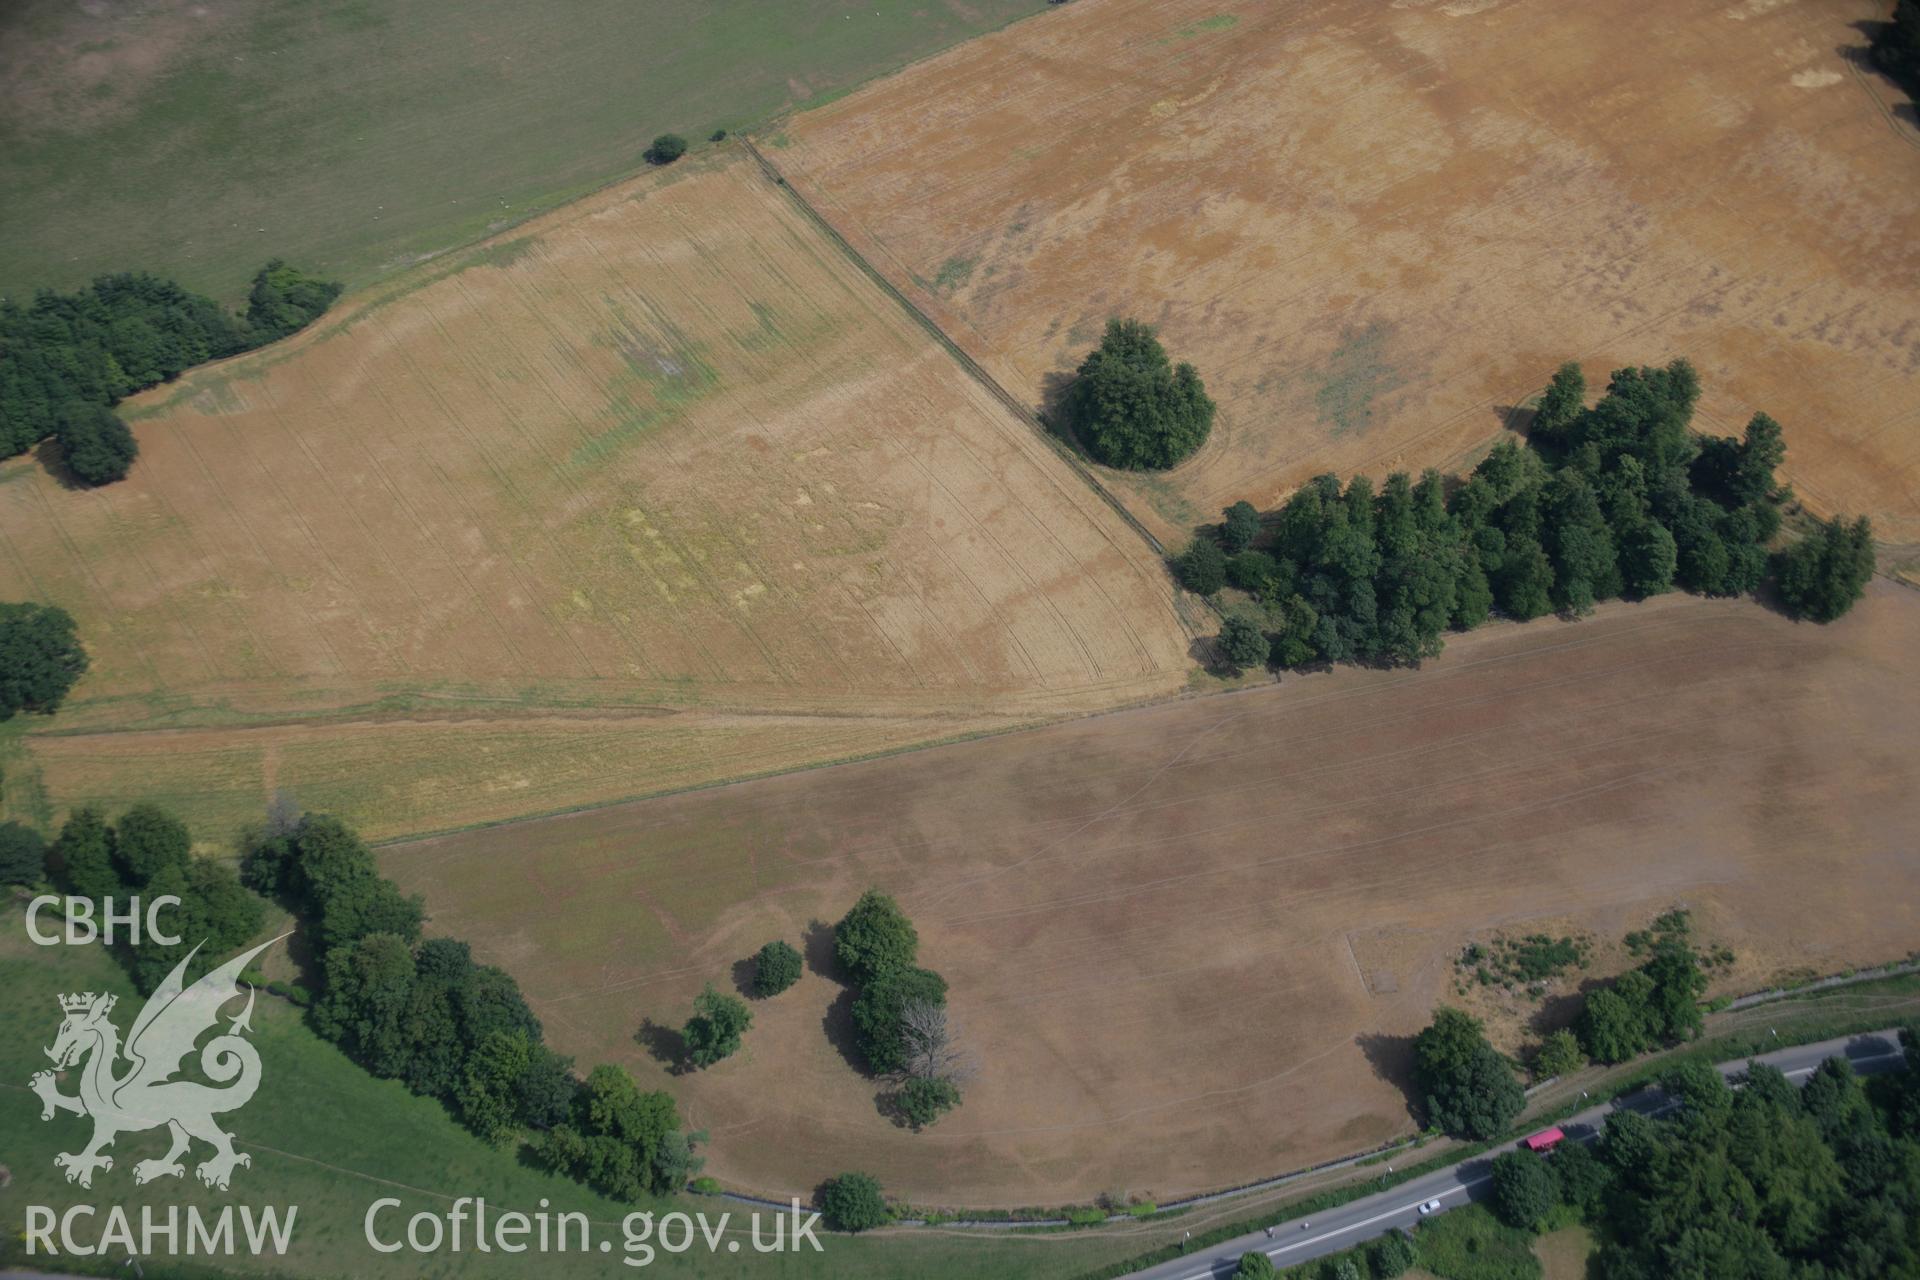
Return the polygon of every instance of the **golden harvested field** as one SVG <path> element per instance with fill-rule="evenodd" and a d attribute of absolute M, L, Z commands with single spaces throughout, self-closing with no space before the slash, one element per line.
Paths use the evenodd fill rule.
<path fill-rule="evenodd" d="M 1782 421 L 1790 450 L 1784 472 L 1813 509 L 1869 512 L 1885 539 L 1920 540 L 1920 134 L 1894 86 L 1860 67 L 1861 21 L 1886 17 L 1873 0 L 1291 0 L 1082 0 L 968 44 L 789 122 L 769 154 L 807 197 L 1016 394 L 1039 405 L 1116 312 L 1158 323 L 1173 353 L 1196 364 L 1222 408 L 1210 445 L 1166 478 L 1109 477 L 1148 524 L 1173 541 L 1242 497 L 1266 508 L 1311 474 L 1441 466 L 1470 457 L 1569 357 L 1585 361 L 1591 385 L 1620 365 L 1692 357 L 1705 379 L 1700 427 L 1735 434 L 1757 408 Z"/>
<path fill-rule="evenodd" d="M 686 1112 L 714 1135 L 709 1170 L 734 1185 L 784 1195 L 846 1168 L 865 1169 L 912 1202 L 976 1206 L 1069 1203 L 1117 1189 L 1165 1198 L 1249 1180 L 1370 1147 L 1413 1128 L 1400 1085 L 1410 1038 L 1461 979 L 1454 963 L 1468 939 L 1570 926 L 1611 944 L 1673 906 L 1687 907 L 1702 943 L 1732 947 L 1737 962 L 1716 972 L 1714 993 L 1760 989 L 1789 971 L 1829 972 L 1905 956 L 1920 938 L 1920 742 L 1920 597 L 1879 582 L 1851 615 L 1829 628 L 1794 623 L 1753 603 L 1677 596 L 1603 608 L 1593 620 L 1492 626 L 1460 639 L 1422 672 L 1342 669 L 1252 691 L 1118 712 L 1000 738 L 387 848 L 383 867 L 429 903 L 432 930 L 464 938 L 517 975 L 558 1046 L 585 1062 L 621 1060 L 652 1084 L 667 1084 L 654 1027 L 679 1027 L 700 987 L 745 976 L 736 966 L 771 938 L 805 939 L 815 967 L 789 993 L 760 1002 L 740 1056 L 670 1083 Z M 820 971 L 826 938 L 811 922 L 835 920 L 868 884 L 896 894 L 921 931 L 921 962 L 947 975 L 954 1016 L 984 1067 L 963 1108 L 920 1136 L 892 1126 L 843 1052 L 850 994 Z M 1603 976 L 1630 962 L 1613 946 L 1584 976 Z M 1540 1033 L 1515 1021 L 1496 1029 L 1508 1045 Z"/>
<path fill-rule="evenodd" d="M 5 773 L 9 805 L 45 817 L 76 803 L 166 799 L 220 840 L 277 786 L 357 820 L 372 837 L 430 830 L 879 751 L 1140 699 L 1181 687 L 1191 667 L 1171 585 L 1144 542 L 840 253 L 743 153 L 729 151 L 627 184 L 348 301 L 312 332 L 129 402 L 142 453 L 130 480 L 97 491 L 66 491 L 31 457 L 0 469 L 0 598 L 48 599 L 75 613 L 94 665 L 59 718 L 30 725 Z"/>

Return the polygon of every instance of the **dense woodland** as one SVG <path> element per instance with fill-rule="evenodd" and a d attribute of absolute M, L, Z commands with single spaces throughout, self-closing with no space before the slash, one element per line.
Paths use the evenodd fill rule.
<path fill-rule="evenodd" d="M 1908 1057 L 1903 1071 L 1865 1084 L 1842 1059 L 1830 1059 L 1799 1089 L 1776 1069 L 1754 1063 L 1736 1090 L 1705 1062 L 1684 1063 L 1661 1081 L 1680 1107 L 1652 1120 L 1630 1110 L 1613 1113 L 1595 1147 L 1564 1141 L 1547 1160 L 1518 1151 L 1499 1157 L 1494 1166 L 1494 1210 L 1514 1226 L 1533 1229 L 1571 1219 L 1593 1226 L 1600 1246 L 1593 1272 L 1603 1280 L 1860 1280 L 1920 1275 L 1920 1044 L 1909 1030 L 1901 1035 Z"/>
<path fill-rule="evenodd" d="M 1821 622 L 1838 617 L 1857 599 L 1874 570 L 1873 543 L 1867 520 L 1825 522 L 1777 556 L 1770 556 L 1787 494 L 1774 477 L 1785 452 L 1779 425 L 1756 413 L 1740 438 L 1695 435 L 1690 426 L 1700 387 L 1692 365 L 1678 359 L 1667 367 L 1617 370 L 1597 404 L 1585 407 L 1583 374 L 1574 363 L 1560 369 L 1537 410 L 1527 445 L 1505 440 L 1462 482 L 1428 471 L 1417 481 L 1397 472 L 1377 491 L 1367 477 L 1314 479 L 1265 522 L 1248 503 L 1229 508 L 1217 535 L 1198 538 L 1175 564 L 1184 585 L 1205 595 L 1232 584 L 1258 601 L 1259 613 L 1229 616 L 1220 645 L 1233 666 L 1416 661 L 1439 654 L 1445 631 L 1471 629 L 1495 614 L 1524 621 L 1553 611 L 1577 616 L 1608 597 L 1646 598 L 1678 587 L 1710 596 L 1755 592 L 1771 570 L 1786 607 Z"/>
<path fill-rule="evenodd" d="M 74 294 L 39 293 L 29 306 L 0 301 L 0 458 L 15 456 L 50 436 L 59 441 L 69 471 L 90 485 L 124 478 L 137 452 L 131 433 L 110 407 L 125 396 L 176 377 L 195 365 L 257 348 L 296 331 L 321 315 L 339 294 L 342 286 L 316 279 L 275 260 L 256 274 L 245 314 L 230 314 L 211 300 L 152 275 L 131 273 L 102 277 Z"/>

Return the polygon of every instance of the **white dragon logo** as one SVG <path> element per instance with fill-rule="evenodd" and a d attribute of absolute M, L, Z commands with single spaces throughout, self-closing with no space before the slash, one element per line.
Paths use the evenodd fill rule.
<path fill-rule="evenodd" d="M 133 1169 L 136 1183 L 185 1174 L 180 1160 L 195 1137 L 215 1147 L 213 1156 L 196 1167 L 197 1177 L 210 1187 L 227 1190 L 234 1167 L 252 1163 L 248 1154 L 234 1152 L 231 1136 L 214 1123 L 213 1115 L 236 1110 L 252 1098 L 261 1080 L 260 1058 L 240 1033 L 249 1032 L 254 993 L 248 986 L 246 1010 L 231 1019 L 230 1031 L 209 1041 L 199 1055 L 200 1070 L 221 1088 L 173 1078 L 203 1032 L 217 1024 L 220 1008 L 243 993 L 236 976 L 278 937 L 225 963 L 187 988 L 182 977 L 199 946 L 175 967 L 141 1009 L 122 1051 L 118 1031 L 108 1017 L 118 999 L 110 994 L 80 993 L 59 997 L 65 1017 L 54 1045 L 45 1051 L 56 1069 L 36 1072 L 29 1084 L 44 1102 L 43 1121 L 64 1110 L 94 1119 L 93 1138 L 81 1152 L 56 1154 L 54 1161 L 70 1181 L 89 1188 L 96 1169 L 112 1170 L 113 1160 L 101 1152 L 121 1134 L 168 1126 L 172 1146 L 163 1158 L 139 1161 Z M 58 1093 L 55 1074 L 84 1059 L 77 1097 Z M 123 1055 L 132 1067 L 117 1076 L 114 1069 Z"/>

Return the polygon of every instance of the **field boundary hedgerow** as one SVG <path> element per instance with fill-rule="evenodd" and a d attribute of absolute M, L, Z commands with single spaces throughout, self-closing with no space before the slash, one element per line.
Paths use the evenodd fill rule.
<path fill-rule="evenodd" d="M 1036 414 L 1013 395 L 865 257 L 785 177 L 749 138 L 741 137 L 740 142 L 754 158 L 767 178 L 784 193 L 861 272 L 904 310 L 979 383 L 1021 421 L 1031 428 L 1100 498 L 1162 558 L 1168 554 L 1166 547 L 1091 471 L 1085 462 L 1042 423 Z"/>
<path fill-rule="evenodd" d="M 1003 1210 L 992 1216 L 956 1216 L 925 1206 L 911 1206 L 892 1226 L 903 1228 L 930 1227 L 988 1231 L 1047 1230 L 1167 1220 L 1203 1206 L 1281 1188 L 1313 1175 L 1378 1163 L 1400 1152 L 1417 1150 L 1437 1137 L 1431 1131 L 1240 1185 L 1157 1204 L 1152 1213 L 1136 1214 L 1118 1208 L 1098 1222 L 1078 1222 L 1067 1216 L 1079 1206 Z M 1520 1132 L 1533 1130 L 1593 1105 L 1589 1090 L 1538 1113 L 1526 1116 L 1501 1138 L 1455 1145 L 1426 1159 L 1365 1182 L 1327 1190 L 1285 1207 L 1293 1213 L 1320 1212 L 1498 1148 Z M 1619 1075 L 1605 1084 L 1606 1098 L 1618 1098 L 1648 1085 L 1677 1062 L 1701 1059 L 1718 1062 L 1738 1046 L 1757 1053 L 1763 1046 L 1757 1038 L 1730 1031 L 1622 1064 Z M 1910 960 L 1808 980 L 1799 986 L 1771 988 L 1739 997 L 1715 1010 L 1729 1012 L 1816 995 L 1841 988 L 1888 981 L 1920 973 L 1920 961 Z M 1769 1037 L 1766 1049 L 1789 1047 L 1858 1032 L 1883 1029 L 1887 1014 L 1875 1008 L 1852 1018 L 1812 1022 L 1781 1037 Z M 720 1190 L 707 1193 L 728 1201 L 756 1207 L 782 1208 L 786 1202 L 739 1192 Z M 1208 1231 L 1200 1240 L 1228 1239 L 1251 1228 L 1245 1224 Z M 1555 1076 L 1527 1088 L 1529 1099 L 1557 1082 Z M 1247 1221 L 1255 1227 L 1270 1220 L 1270 1214 Z M 1086 1277 L 1127 1274 L 1103 1269 Z"/>
<path fill-rule="evenodd" d="M 1843 1036 L 1884 1030 L 1895 1021 L 1885 1009 L 1873 1008 L 1851 1016 L 1817 1018 L 1766 1038 L 1734 1033 L 1707 1036 L 1688 1045 L 1649 1056 L 1627 1066 L 1601 1089 L 1588 1091 L 1542 1112 L 1525 1115 L 1497 1139 L 1459 1145 L 1444 1153 L 1374 1179 L 1324 1191 L 1276 1208 L 1288 1215 L 1279 1222 L 1308 1213 L 1320 1213 L 1497 1149 L 1524 1133 L 1555 1122 L 1601 1102 L 1613 1100 L 1642 1089 L 1680 1063 L 1694 1061 L 1714 1063 Z M 1276 1223 L 1273 1210 L 1198 1233 L 1182 1244 L 1171 1244 L 1081 1274 L 1076 1280 L 1113 1280 Z M 1873 981 L 1898 981 L 1898 974 Z"/>

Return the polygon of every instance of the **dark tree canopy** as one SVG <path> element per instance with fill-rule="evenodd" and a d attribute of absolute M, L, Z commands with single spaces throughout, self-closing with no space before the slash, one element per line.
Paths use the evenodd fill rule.
<path fill-rule="evenodd" d="M 888 969 L 862 986 L 852 1008 L 857 1046 L 874 1074 L 898 1072 L 906 1065 L 907 1050 L 902 1035 L 902 1018 L 909 1003 L 918 1002 L 938 1006 L 946 1004 L 947 984 L 940 974 L 924 968 Z"/>
<path fill-rule="evenodd" d="M 1433 1022 L 1416 1037 L 1414 1048 L 1416 1085 L 1424 1099 L 1430 1122 L 1451 1135 L 1481 1140 L 1499 1136 L 1524 1106 L 1524 1092 L 1509 1066 L 1486 1039 L 1478 1021 L 1462 1011 L 1443 1007 L 1436 1009 Z"/>
<path fill-rule="evenodd" d="M 1579 363 L 1569 361 L 1561 366 L 1552 379 L 1537 408 L 1531 429 L 1550 439 L 1557 437 L 1569 426 L 1584 408 L 1585 380 Z"/>
<path fill-rule="evenodd" d="M 1776 574 L 1781 597 L 1795 614 L 1824 624 L 1844 615 L 1861 596 L 1875 569 L 1875 551 L 1869 519 L 1863 516 L 1852 522 L 1839 518 L 1818 522 L 1814 530 L 1777 556 Z"/>
<path fill-rule="evenodd" d="M 802 974 L 802 958 L 799 951 L 783 940 L 775 940 L 766 944 L 755 956 L 753 986 L 755 995 L 765 998 L 779 994 L 793 985 Z"/>
<path fill-rule="evenodd" d="M 657 166 L 670 164 L 683 156 L 689 147 L 684 136 L 672 133 L 666 133 L 655 137 L 645 154 L 646 161 Z"/>
<path fill-rule="evenodd" d="M 1243 1253 L 1232 1273 L 1231 1280 L 1273 1280 L 1277 1273 L 1274 1264 L 1266 1254 L 1257 1250 Z"/>
<path fill-rule="evenodd" d="M 916 930 L 892 898 L 874 889 L 868 889 L 835 928 L 835 953 L 840 965 L 855 982 L 865 984 L 886 973 L 912 967 L 917 951 L 918 937 Z"/>
<path fill-rule="evenodd" d="M 49 715 L 56 710 L 79 677 L 88 669 L 88 659 L 80 644 L 72 617 L 59 607 L 29 603 L 0 603 L 0 721 L 24 711 Z"/>
<path fill-rule="evenodd" d="M 1252 503 L 1241 500 L 1224 509 L 1221 533 L 1221 542 L 1227 553 L 1237 553 L 1245 550 L 1259 534 L 1261 526 L 1259 513 Z"/>
<path fill-rule="evenodd" d="M 90 485 L 122 478 L 135 455 L 131 434 L 110 407 L 126 395 L 173 378 L 197 364 L 246 351 L 291 333 L 319 315 L 340 291 L 338 285 L 320 282 L 275 260 L 256 276 L 246 317 L 231 315 L 211 300 L 155 276 L 132 273 L 99 277 L 87 288 L 66 296 L 42 290 L 29 306 L 0 302 L 0 459 L 17 454 L 50 435 L 59 435 L 69 467 Z"/>
<path fill-rule="evenodd" d="M 959 1088 L 952 1080 L 943 1078 L 927 1078 L 915 1076 L 905 1081 L 895 1095 L 893 1101 L 900 1117 L 909 1127 L 917 1131 L 933 1124 L 944 1114 L 958 1105 L 961 1099 Z"/>
<path fill-rule="evenodd" d="M 1219 638 L 1220 650 L 1226 662 L 1235 670 L 1265 666 L 1270 656 L 1270 644 L 1257 621 L 1236 612 L 1225 619 Z"/>
<path fill-rule="evenodd" d="M 822 1187 L 819 1206 L 827 1225 L 837 1231 L 858 1232 L 885 1225 L 891 1218 L 879 1182 L 870 1175 L 849 1171 L 827 1181 Z"/>
<path fill-rule="evenodd" d="M 68 470 L 87 485 L 98 486 L 118 481 L 127 475 L 138 453 L 138 445 L 130 430 L 117 414 L 104 405 L 72 401 L 61 407 L 56 419 L 55 436 L 60 445 L 63 459 Z"/>
<path fill-rule="evenodd" d="M 1219 546 L 1211 538 L 1201 537 L 1195 539 L 1175 562 L 1176 575 L 1183 587 L 1199 595 L 1208 596 L 1215 594 L 1226 584 L 1228 571 L 1227 561 Z"/>
<path fill-rule="evenodd" d="M 1173 564 L 1181 584 L 1207 595 L 1229 582 L 1257 597 L 1277 662 L 1286 667 L 1335 662 L 1416 663 L 1441 651 L 1445 631 L 1471 629 L 1495 614 L 1522 621 L 1556 611 L 1575 616 L 1612 597 L 1646 598 L 1679 586 L 1708 595 L 1737 595 L 1760 587 L 1788 492 L 1774 477 L 1786 454 L 1781 426 L 1765 414 L 1755 414 L 1740 438 L 1695 435 L 1690 426 L 1700 384 L 1691 364 L 1678 359 L 1667 366 L 1615 370 L 1599 403 L 1584 406 L 1584 377 L 1576 364 L 1562 366 L 1543 400 L 1530 445 L 1504 439 L 1464 480 L 1394 473 L 1377 490 L 1367 477 L 1318 476 L 1294 492 L 1268 524 L 1273 537 L 1258 551 L 1239 549 L 1260 525 L 1231 508 L 1218 536 L 1199 536 Z M 1784 597 L 1806 616 L 1826 621 L 1844 611 L 1871 573 L 1871 539 L 1864 524 L 1824 527 L 1775 560 Z"/>
<path fill-rule="evenodd" d="M 38 832 L 18 822 L 9 821 L 0 824 L 0 884 L 15 885 L 32 885 L 41 880 L 46 872 L 46 842 Z"/>
<path fill-rule="evenodd" d="M 1494 1212 L 1508 1225 L 1527 1230 L 1536 1229 L 1558 1201 L 1558 1187 L 1545 1159 L 1530 1152 L 1509 1151 L 1498 1156 L 1492 1163 L 1491 1172 Z"/>
<path fill-rule="evenodd" d="M 342 286 L 302 272 L 274 258 L 255 277 L 250 293 L 246 319 L 251 345 L 258 346 L 296 332 L 325 312 L 342 292 Z"/>
<path fill-rule="evenodd" d="M 565 1119 L 534 1139 L 535 1161 L 579 1179 L 609 1197 L 630 1202 L 645 1194 L 663 1194 L 680 1190 L 702 1161 L 692 1155 L 693 1143 L 706 1140 L 704 1133 L 683 1133 L 673 1098 L 667 1092 L 642 1092 L 623 1067 L 604 1065 L 594 1068 L 572 1099 Z"/>
<path fill-rule="evenodd" d="M 1208 437 L 1216 409 L 1191 364 L 1172 365 L 1153 328 L 1139 321 L 1111 318 L 1101 344 L 1085 358 L 1062 403 L 1068 425 L 1094 458 L 1105 465 L 1126 469 L 1166 469 L 1189 457 Z"/>
<path fill-rule="evenodd" d="M 1920 0 L 1896 0 L 1890 20 L 1876 31 L 1869 51 L 1875 64 L 1903 87 L 1910 97 L 1920 99 Z"/>
<path fill-rule="evenodd" d="M 730 1056 L 739 1049 L 744 1031 L 751 1025 L 752 1015 L 745 1003 L 736 997 L 721 993 L 709 983 L 695 1001 L 695 1013 L 682 1030 L 689 1061 L 696 1067 L 710 1066 Z"/>

